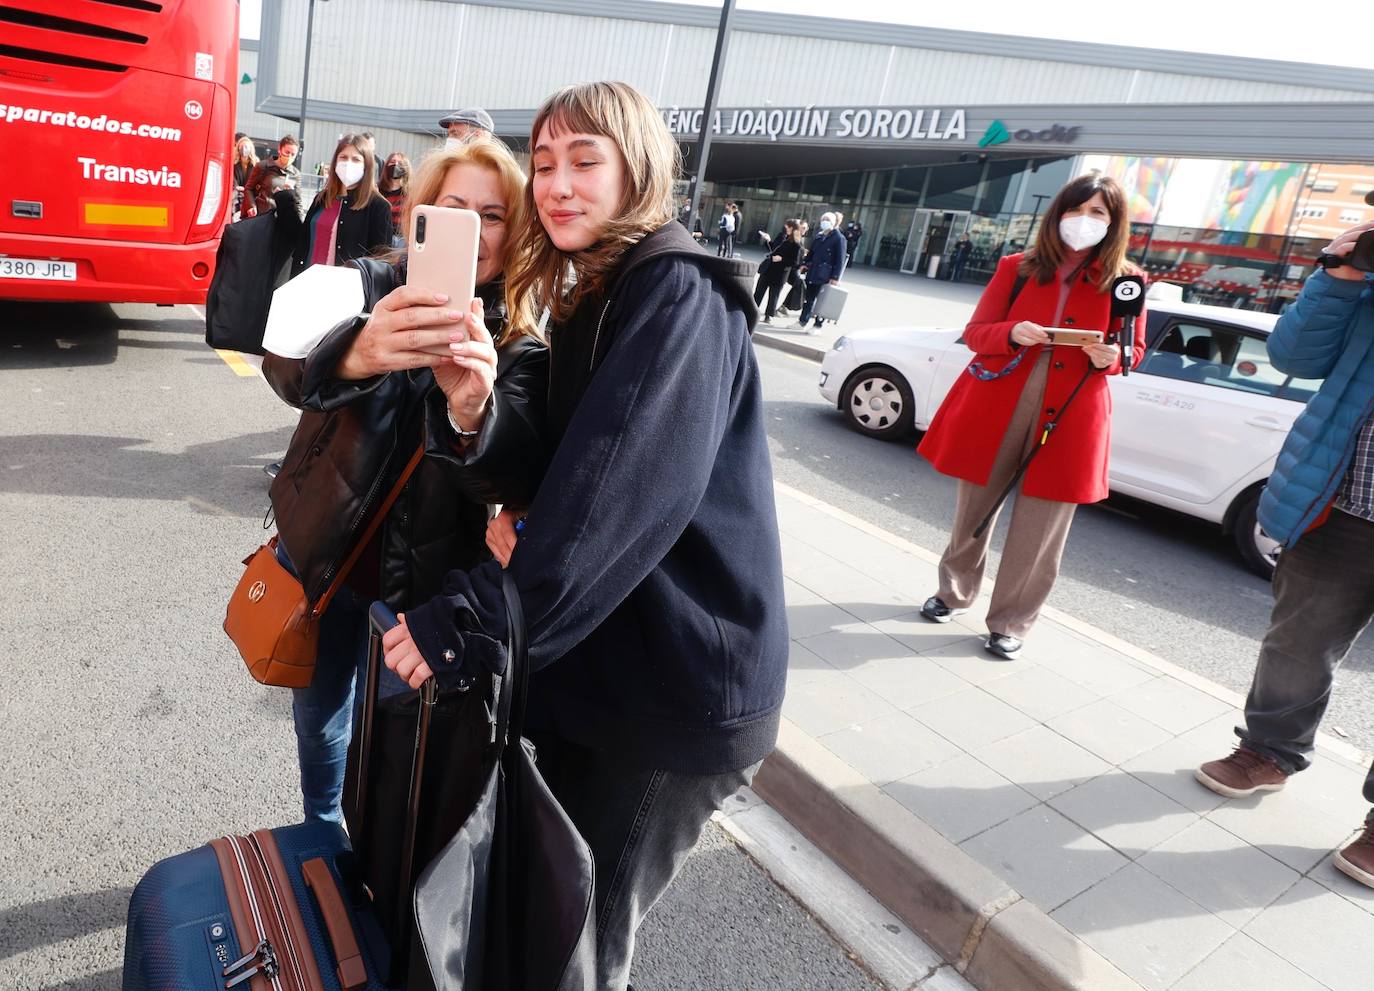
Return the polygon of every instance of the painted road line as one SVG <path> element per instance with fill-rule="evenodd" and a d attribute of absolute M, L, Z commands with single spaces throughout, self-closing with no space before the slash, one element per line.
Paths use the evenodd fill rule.
<path fill-rule="evenodd" d="M 246 360 L 239 352 L 222 349 L 214 349 L 216 354 L 240 377 L 259 377 L 259 369 Z M 188 307 L 203 321 L 207 318 L 204 311 L 199 307 L 193 305 Z"/>

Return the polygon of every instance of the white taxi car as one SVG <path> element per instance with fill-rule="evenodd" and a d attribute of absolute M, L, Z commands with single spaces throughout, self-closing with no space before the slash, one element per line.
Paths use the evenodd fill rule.
<path fill-rule="evenodd" d="M 1292 424 L 1320 383 L 1284 375 L 1269 363 L 1265 343 L 1278 317 L 1258 312 L 1190 304 L 1159 297 L 1159 286 L 1152 288 L 1148 312 L 1146 357 L 1129 377 L 1112 376 L 1113 424 L 1109 477 L 1113 491 L 1222 525 L 1248 566 L 1265 577 L 1271 576 L 1280 548 L 1259 529 L 1255 516 L 1260 492 Z M 972 356 L 962 341 L 962 331 L 903 327 L 861 331 L 838 339 L 821 364 L 820 391 L 859 433 L 894 440 L 925 428 Z"/>

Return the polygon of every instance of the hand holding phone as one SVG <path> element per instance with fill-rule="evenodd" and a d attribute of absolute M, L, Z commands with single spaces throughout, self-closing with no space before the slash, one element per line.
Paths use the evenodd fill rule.
<path fill-rule="evenodd" d="M 1083 347 L 1103 343 L 1104 337 L 1103 332 L 1055 328 L 1048 328 L 1050 344 Z"/>

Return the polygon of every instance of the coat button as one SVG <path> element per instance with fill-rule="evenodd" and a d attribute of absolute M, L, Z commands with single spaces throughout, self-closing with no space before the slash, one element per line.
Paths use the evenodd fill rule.
<path fill-rule="evenodd" d="M 1055 362 L 1053 368 L 1062 370 L 1066 366 L 1061 362 Z"/>
<path fill-rule="evenodd" d="M 1054 408 L 1046 408 L 1046 414 L 1050 416 L 1054 415 L 1056 411 Z"/>
<path fill-rule="evenodd" d="M 313 455 L 318 456 L 322 454 L 322 447 L 317 445 L 312 448 Z"/>
<path fill-rule="evenodd" d="M 1066 326 L 1070 326 L 1075 323 L 1074 319 L 1070 317 L 1063 318 L 1063 322 Z"/>

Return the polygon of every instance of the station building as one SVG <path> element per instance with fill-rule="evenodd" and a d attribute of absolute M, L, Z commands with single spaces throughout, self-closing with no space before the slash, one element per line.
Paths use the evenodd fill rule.
<path fill-rule="evenodd" d="M 965 232 L 974 246 L 964 279 L 985 282 L 1001 254 L 1020 249 L 1033 237 L 1042 208 L 1066 180 L 1093 168 L 1121 178 L 1130 196 L 1133 254 L 1153 275 L 1186 284 L 1191 299 L 1275 310 L 1295 294 L 1308 266 L 1331 235 L 1374 216 L 1363 197 L 1374 185 L 1374 71 L 1358 69 L 739 10 L 734 17 L 702 197 L 703 228 L 710 235 L 725 200 L 741 203 L 745 241 L 791 217 L 838 210 L 864 227 L 854 262 L 930 278 L 947 277 L 949 248 Z M 341 132 L 367 129 L 377 135 L 379 155 L 402 150 L 416 161 L 440 142 L 439 118 L 454 107 L 481 106 L 493 115 L 499 135 L 517 150 L 525 147 L 533 114 L 546 95 L 566 83 L 614 77 L 650 94 L 689 158 L 700 126 L 720 10 L 710 7 L 628 0 L 323 0 L 315 4 L 303 162 L 326 160 Z M 263 0 L 260 42 L 243 43 L 239 128 L 265 142 L 298 128 L 309 0 Z"/>

